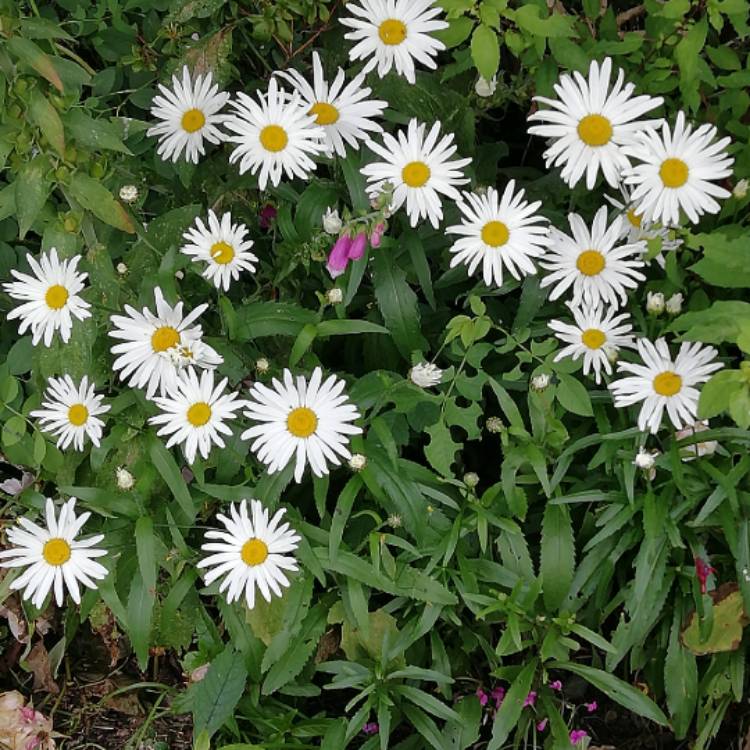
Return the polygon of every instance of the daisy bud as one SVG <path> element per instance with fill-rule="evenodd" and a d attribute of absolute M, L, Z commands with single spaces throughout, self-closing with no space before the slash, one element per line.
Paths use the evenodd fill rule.
<path fill-rule="evenodd" d="M 544 391 L 548 387 L 550 383 L 550 377 L 547 373 L 542 373 L 533 377 L 532 377 L 530 385 L 532 390 L 538 392 Z"/>
<path fill-rule="evenodd" d="M 434 364 L 424 362 L 416 365 L 409 371 L 408 376 L 412 383 L 422 388 L 428 388 L 439 384 L 443 375 L 443 371 Z"/>
<path fill-rule="evenodd" d="M 260 358 L 256 361 L 255 366 L 256 372 L 260 374 L 264 374 L 268 371 L 270 366 L 268 360 L 265 358 Z"/>
<path fill-rule="evenodd" d="M 340 304 L 343 300 L 343 290 L 337 287 L 335 287 L 328 290 L 325 296 L 328 303 L 333 305 L 336 304 Z"/>
<path fill-rule="evenodd" d="M 123 275 L 127 274 L 129 269 L 128 270 L 128 266 L 123 262 L 121 262 L 117 264 L 116 269 L 118 274 Z"/>
<path fill-rule="evenodd" d="M 678 315 L 681 311 L 684 298 L 682 293 L 676 293 L 666 300 L 665 305 L 666 312 L 671 315 Z"/>
<path fill-rule="evenodd" d="M 480 479 L 478 475 L 474 472 L 468 472 L 463 476 L 463 481 L 466 487 L 470 489 L 474 489 L 479 483 Z"/>
<path fill-rule="evenodd" d="M 737 199 L 744 199 L 747 195 L 750 184 L 748 179 L 743 178 L 737 182 L 733 190 L 733 196 Z"/>
<path fill-rule="evenodd" d="M 115 471 L 116 477 L 116 481 L 118 489 L 125 491 L 132 489 L 135 483 L 134 477 L 125 467 L 117 467 Z"/>
<path fill-rule="evenodd" d="M 179 280 L 183 280 L 184 278 L 184 272 L 180 270 L 179 270 L 175 272 L 175 278 Z"/>
<path fill-rule="evenodd" d="M 128 204 L 132 204 L 137 200 L 139 196 L 139 192 L 137 186 L 130 184 L 132 185 L 125 185 L 120 188 L 119 195 L 120 199 L 124 202 Z"/>
<path fill-rule="evenodd" d="M 648 292 L 647 295 L 646 309 L 649 314 L 657 316 L 663 313 L 665 308 L 665 298 L 663 293 L 659 292 Z"/>
<path fill-rule="evenodd" d="M 348 464 L 351 470 L 357 472 L 362 471 L 366 467 L 367 463 L 367 458 L 361 454 L 356 453 L 351 456 L 348 462 Z"/>
<path fill-rule="evenodd" d="M 322 222 L 323 228 L 325 232 L 331 235 L 338 235 L 342 228 L 342 222 L 337 209 L 332 209 L 329 207 L 323 215 Z"/>
<path fill-rule="evenodd" d="M 499 433 L 504 430 L 505 426 L 502 420 L 498 417 L 493 416 L 486 419 L 485 426 L 486 430 L 491 433 Z"/>
<path fill-rule="evenodd" d="M 475 91 L 477 95 L 483 98 L 491 97 L 495 92 L 497 88 L 497 77 L 494 75 L 490 81 L 480 76 L 475 84 Z"/>
<path fill-rule="evenodd" d="M 342 235 L 335 243 L 329 254 L 327 262 L 327 268 L 332 278 L 336 278 L 345 272 L 349 261 L 349 253 L 352 243 L 352 239 L 347 235 Z"/>
<path fill-rule="evenodd" d="M 656 459 L 660 454 L 658 450 L 648 451 L 641 447 L 633 460 L 633 464 L 639 469 L 640 469 L 649 481 L 653 480 L 656 475 L 656 469 L 655 467 Z"/>

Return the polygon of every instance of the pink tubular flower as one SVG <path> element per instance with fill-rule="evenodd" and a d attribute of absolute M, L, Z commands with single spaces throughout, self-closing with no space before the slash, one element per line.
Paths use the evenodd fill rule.
<path fill-rule="evenodd" d="M 349 254 L 349 260 L 357 260 L 363 256 L 367 245 L 367 238 L 365 233 L 359 233 L 354 239 L 350 247 Z"/>
<path fill-rule="evenodd" d="M 548 684 L 551 689 L 557 691 L 561 691 L 563 687 L 562 681 L 558 680 L 554 680 Z"/>
<path fill-rule="evenodd" d="M 588 713 L 592 713 L 597 710 L 598 706 L 597 701 L 593 701 L 588 703 L 584 703 L 585 708 L 586 708 Z"/>
<path fill-rule="evenodd" d="M 694 561 L 695 565 L 696 576 L 699 580 L 701 594 L 705 594 L 707 591 L 707 580 L 710 575 L 718 572 L 700 557 L 695 557 Z"/>
<path fill-rule="evenodd" d="M 532 707 L 536 704 L 537 694 L 535 691 L 530 691 L 524 700 L 523 707 Z"/>
<path fill-rule="evenodd" d="M 385 229 L 385 224 L 379 222 L 373 229 L 370 238 L 370 243 L 373 248 L 376 248 L 380 246 Z"/>
<path fill-rule="evenodd" d="M 362 730 L 364 734 L 369 735 L 373 735 L 379 733 L 379 726 L 377 722 L 369 722 L 364 725 Z"/>
<path fill-rule="evenodd" d="M 503 702 L 506 691 L 502 686 L 498 686 L 493 689 L 491 696 L 495 702 L 496 708 L 499 709 Z"/>
<path fill-rule="evenodd" d="M 569 739 L 571 744 L 575 745 L 588 737 L 588 733 L 584 730 L 573 730 L 570 732 Z"/>
<path fill-rule="evenodd" d="M 536 724 L 536 727 L 537 731 L 542 732 L 545 730 L 548 723 L 548 718 L 544 718 Z"/>
<path fill-rule="evenodd" d="M 483 707 L 487 705 L 489 699 L 487 694 L 481 687 L 477 687 L 476 691 L 476 695 L 479 700 L 481 706 Z"/>
<path fill-rule="evenodd" d="M 352 239 L 347 235 L 342 235 L 335 243 L 328 257 L 327 264 L 327 268 L 332 278 L 335 278 L 344 273 L 349 261 L 349 254 L 352 243 Z"/>

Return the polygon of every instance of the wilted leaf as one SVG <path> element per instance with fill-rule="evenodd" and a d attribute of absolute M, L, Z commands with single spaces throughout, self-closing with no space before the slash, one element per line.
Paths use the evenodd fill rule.
<path fill-rule="evenodd" d="M 713 601 L 713 623 L 711 631 L 707 638 L 702 639 L 700 635 L 700 625 L 696 612 L 691 614 L 681 634 L 682 643 L 696 655 L 702 655 L 736 650 L 739 646 L 742 639 L 743 630 L 750 620 L 745 612 L 742 596 L 736 583 L 723 584 L 718 590 L 709 593 Z"/>

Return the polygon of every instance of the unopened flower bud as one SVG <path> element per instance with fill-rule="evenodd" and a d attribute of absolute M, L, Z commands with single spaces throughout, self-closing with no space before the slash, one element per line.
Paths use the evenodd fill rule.
<path fill-rule="evenodd" d="M 732 192 L 734 197 L 738 199 L 744 199 L 747 195 L 750 184 L 747 178 L 743 178 L 736 183 Z"/>
<path fill-rule="evenodd" d="M 120 188 L 119 195 L 120 199 L 127 204 L 131 204 L 138 200 L 139 194 L 138 188 L 134 185 L 130 184 L 131 185 L 125 185 Z"/>
<path fill-rule="evenodd" d="M 663 293 L 659 292 L 648 292 L 647 295 L 646 309 L 649 314 L 657 316 L 663 313 L 665 308 L 665 298 Z"/>
<path fill-rule="evenodd" d="M 268 371 L 270 366 L 268 360 L 265 358 L 260 358 L 256 361 L 255 366 L 256 372 L 260 374 L 264 374 Z"/>
<path fill-rule="evenodd" d="M 331 235 L 338 235 L 342 227 L 342 222 L 337 209 L 332 209 L 329 207 L 323 215 L 322 222 L 323 228 L 325 232 Z"/>
<path fill-rule="evenodd" d="M 490 416 L 492 417 L 488 417 L 485 423 L 485 427 L 489 433 L 499 433 L 503 431 L 505 426 L 501 418 L 494 416 Z"/>
<path fill-rule="evenodd" d="M 351 470 L 357 472 L 361 471 L 365 468 L 367 464 L 367 460 L 365 456 L 361 454 L 356 453 L 351 456 L 348 462 L 348 464 Z"/>
<path fill-rule="evenodd" d="M 475 84 L 475 91 L 477 95 L 483 98 L 491 97 L 495 92 L 497 88 L 497 77 L 494 75 L 490 81 L 480 76 Z"/>
<path fill-rule="evenodd" d="M 679 292 L 672 295 L 670 298 L 666 300 L 665 305 L 666 312 L 671 315 L 677 315 L 681 313 L 684 298 L 682 293 Z"/>
<path fill-rule="evenodd" d="M 467 488 L 474 489 L 479 483 L 480 479 L 478 475 L 474 472 L 468 472 L 463 476 L 463 481 Z"/>
<path fill-rule="evenodd" d="M 115 471 L 116 477 L 116 481 L 118 489 L 125 491 L 131 490 L 135 483 L 135 480 L 132 474 L 124 467 L 117 467 Z"/>
<path fill-rule="evenodd" d="M 328 303 L 333 305 L 336 304 L 340 304 L 343 300 L 343 291 L 340 287 L 335 287 L 328 290 L 327 291 L 325 296 Z"/>
<path fill-rule="evenodd" d="M 123 262 L 119 262 L 116 267 L 117 273 L 121 275 L 124 275 L 128 273 L 128 266 Z"/>
<path fill-rule="evenodd" d="M 531 378 L 531 390 L 539 392 L 543 391 L 549 386 L 550 382 L 550 377 L 547 373 L 542 373 Z"/>

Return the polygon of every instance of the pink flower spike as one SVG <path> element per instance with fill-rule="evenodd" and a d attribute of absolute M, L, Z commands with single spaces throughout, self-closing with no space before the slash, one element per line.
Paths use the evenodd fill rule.
<path fill-rule="evenodd" d="M 707 591 L 707 580 L 710 575 L 718 572 L 700 557 L 694 557 L 696 576 L 699 581 L 701 594 L 705 594 Z"/>
<path fill-rule="evenodd" d="M 554 680 L 548 684 L 551 689 L 557 691 L 561 691 L 563 687 L 562 681 L 558 680 Z"/>
<path fill-rule="evenodd" d="M 488 702 L 488 696 L 486 692 L 479 686 L 476 690 L 476 695 L 479 700 L 481 706 L 484 707 Z"/>
<path fill-rule="evenodd" d="M 535 691 L 530 691 L 524 700 L 523 707 L 532 707 L 536 704 L 537 694 Z"/>
<path fill-rule="evenodd" d="M 598 706 L 597 701 L 593 701 L 589 703 L 584 703 L 585 708 L 586 708 L 588 713 L 592 713 L 597 710 Z"/>
<path fill-rule="evenodd" d="M 548 718 L 544 718 L 543 720 L 539 721 L 536 725 L 536 727 L 537 731 L 542 732 L 545 730 L 548 723 Z"/>
<path fill-rule="evenodd" d="M 365 233 L 360 233 L 355 238 L 351 244 L 348 255 L 350 260 L 357 260 L 363 256 L 367 245 L 367 238 Z"/>
<path fill-rule="evenodd" d="M 497 708 L 499 709 L 503 702 L 506 692 L 502 685 L 494 688 L 491 694 L 492 697 L 495 702 Z"/>
<path fill-rule="evenodd" d="M 378 223 L 374 228 L 370 236 L 370 243 L 373 248 L 376 248 L 380 246 L 385 229 L 385 225 L 382 223 Z"/>
<path fill-rule="evenodd" d="M 347 235 L 342 235 L 335 243 L 329 254 L 327 262 L 327 268 L 332 278 L 336 278 L 345 272 L 349 261 L 352 239 Z"/>
<path fill-rule="evenodd" d="M 581 742 L 589 736 L 585 730 L 573 730 L 570 732 L 569 739 L 571 744 L 575 745 Z"/>

